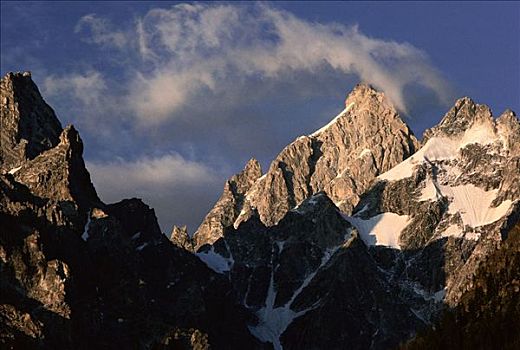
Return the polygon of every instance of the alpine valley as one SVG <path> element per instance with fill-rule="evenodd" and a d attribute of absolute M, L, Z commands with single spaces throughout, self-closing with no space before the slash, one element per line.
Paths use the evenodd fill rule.
<path fill-rule="evenodd" d="M 223 193 L 194 234 L 189 234 L 185 227 L 174 227 L 169 240 L 161 231 L 153 210 L 139 199 L 126 199 L 112 205 L 100 201 L 82 157 L 83 143 L 74 126 L 63 127 L 50 106 L 44 101 L 29 72 L 10 73 L 1 79 L 0 180 L 0 343 L 2 349 L 434 349 L 520 349 L 520 121 L 510 109 L 495 118 L 488 107 L 465 97 L 456 101 L 437 126 L 427 130 L 419 141 L 386 96 L 366 84 L 358 84 L 346 98 L 344 110 L 317 132 L 299 137 L 283 149 L 263 174 L 259 162 L 252 158 L 242 171 L 225 182 Z"/>

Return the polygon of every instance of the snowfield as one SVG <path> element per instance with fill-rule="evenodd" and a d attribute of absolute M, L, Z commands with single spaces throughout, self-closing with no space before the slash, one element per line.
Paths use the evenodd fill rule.
<path fill-rule="evenodd" d="M 414 154 L 407 159 L 388 171 L 378 176 L 379 180 L 396 181 L 412 176 L 415 167 L 424 162 L 431 162 L 439 160 L 444 160 L 453 159 L 457 157 L 461 149 L 470 144 L 476 143 L 484 145 L 496 142 L 500 137 L 494 131 L 490 125 L 484 124 L 475 124 L 460 137 L 451 138 L 442 136 L 433 137 L 427 141 L 425 145 Z"/>
<path fill-rule="evenodd" d="M 346 216 L 343 217 L 352 224 L 359 232 L 362 240 L 368 245 L 379 245 L 391 247 L 396 249 L 400 249 L 399 242 L 399 238 L 402 232 L 409 222 L 409 217 L 405 215 L 401 216 L 394 213 L 388 212 L 377 215 L 365 220 L 355 216 L 352 217 Z"/>

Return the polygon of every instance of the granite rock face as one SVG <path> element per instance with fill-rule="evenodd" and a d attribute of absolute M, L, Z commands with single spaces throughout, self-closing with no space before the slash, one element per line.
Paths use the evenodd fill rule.
<path fill-rule="evenodd" d="M 211 244 L 222 236 L 224 228 L 232 226 L 236 219 L 244 208 L 245 202 L 245 195 L 251 188 L 256 181 L 260 178 L 262 174 L 260 165 L 256 159 L 252 158 L 246 165 L 243 171 L 235 175 L 228 180 L 224 187 L 224 191 L 212 210 L 206 216 L 194 236 L 195 250 L 205 244 Z"/>
<path fill-rule="evenodd" d="M 520 335 L 518 331 L 518 321 L 520 314 L 520 224 L 516 224 L 509 232 L 507 237 L 502 244 L 481 262 L 474 277 L 474 288 L 470 288 L 463 294 L 459 304 L 452 312 L 446 314 L 435 328 L 427 329 L 409 342 L 401 346 L 402 349 L 495 349 L 517 349 L 520 345 Z"/>
<path fill-rule="evenodd" d="M 518 317 L 518 232 L 520 213 L 520 122 L 511 110 L 494 119 L 489 108 L 467 98 L 459 99 L 438 125 L 426 131 L 420 144 L 384 95 L 361 83 L 346 99 L 346 108 L 325 127 L 286 146 L 263 175 L 258 162 L 251 158 L 244 170 L 227 181 L 222 195 L 192 238 L 184 227 L 174 227 L 169 239 L 161 232 L 153 209 L 135 197 L 107 205 L 98 198 L 82 157 L 83 147 L 79 134 L 71 125 L 63 129 L 27 73 L 14 73 L 2 78 L 0 166 L 0 340 L 1 348 L 75 349 L 110 348 L 167 349 L 375 349 L 443 347 L 453 339 L 453 344 L 467 344 L 459 327 L 472 331 L 483 344 L 500 344 L 500 348 L 514 348 Z M 492 324 L 488 335 L 485 324 Z"/>
<path fill-rule="evenodd" d="M 259 317 L 260 323 L 250 329 L 259 340 L 270 342 L 277 349 L 338 349 L 346 346 L 362 349 L 391 349 L 426 330 L 459 306 L 466 295 L 474 290 L 479 267 L 498 250 L 520 217 L 518 190 L 520 179 L 518 143 L 520 124 L 513 112 L 507 111 L 495 120 L 487 106 L 477 104 L 468 98 L 459 99 L 437 126 L 426 131 L 421 146 L 381 94 L 361 84 L 348 97 L 346 110 L 328 125 L 309 136 L 300 137 L 281 152 L 264 176 L 260 177 L 245 196 L 246 200 L 235 222 L 220 232 L 212 245 L 199 245 L 198 255 L 209 267 L 229 278 L 240 302 Z M 213 236 L 204 231 L 205 238 Z"/>
<path fill-rule="evenodd" d="M 59 143 L 62 130 L 60 123 L 51 107 L 46 104 L 33 81 L 29 72 L 22 73 L 9 73 L 1 79 L 1 93 L 0 97 L 1 109 L 0 121 L 1 125 L 0 136 L 1 143 L 0 154 L 1 170 L 8 170 L 19 166 L 23 161 L 34 158 L 44 151 L 54 147 Z"/>
<path fill-rule="evenodd" d="M 222 228 L 233 225 L 236 227 L 257 212 L 262 222 L 269 226 L 276 224 L 287 212 L 315 193 L 324 191 L 344 213 L 349 213 L 357 203 L 361 194 L 365 191 L 376 176 L 388 170 L 414 153 L 419 143 L 409 128 L 400 118 L 397 112 L 383 93 L 376 91 L 367 84 L 359 84 L 347 97 L 344 110 L 326 126 L 310 135 L 300 137 L 284 149 L 271 164 L 266 174 L 260 177 L 260 171 L 251 177 L 245 192 L 240 194 L 241 198 L 239 207 L 225 198 L 231 198 L 227 183 L 224 193 L 213 209 L 194 235 L 197 249 L 205 243 L 210 244 L 221 236 Z M 215 213 L 227 213 L 219 216 Z"/>
<path fill-rule="evenodd" d="M 439 240 L 445 241 L 443 265 L 436 268 L 444 271 L 444 302 L 452 306 L 457 305 L 463 293 L 467 289 L 480 262 L 498 247 L 517 219 L 520 207 L 517 196 L 520 173 L 518 162 L 520 154 L 515 142 L 520 134 L 520 123 L 511 111 L 494 120 L 488 106 L 475 104 L 469 97 L 457 101 L 454 107 L 447 113 L 438 126 L 426 131 L 422 148 L 414 155 L 391 170 L 379 176 L 373 188 L 366 192 L 358 206 L 359 214 L 354 214 L 354 221 L 362 224 L 382 215 L 397 215 L 408 223 L 398 237 L 400 249 L 413 250 L 420 249 Z M 422 284 L 424 290 L 432 292 L 440 285 Z"/>
<path fill-rule="evenodd" d="M 59 208 L 59 218 L 50 218 L 58 224 L 73 224 L 78 229 L 85 224 L 87 208 L 100 202 L 82 158 L 83 148 L 82 140 L 73 126 L 62 128 L 52 109 L 47 105 L 41 96 L 29 73 L 10 73 L 1 79 L 1 117 L 2 125 L 1 131 L 2 142 L 0 146 L 1 161 L 0 168 L 5 175 L 14 177 L 15 181 L 27 187 L 33 195 L 56 203 Z"/>
<path fill-rule="evenodd" d="M 415 331 L 425 326 L 424 321 L 415 314 L 401 296 L 398 284 L 388 278 L 381 270 L 355 228 L 345 219 L 340 211 L 324 192 L 312 196 L 284 216 L 277 225 L 266 227 L 256 216 L 244 222 L 236 229 L 232 227 L 226 229 L 224 235 L 211 246 L 202 246 L 197 255 L 216 271 L 229 277 L 238 298 L 242 304 L 258 316 L 258 324 L 249 328 L 259 340 L 272 343 L 275 349 L 298 349 L 305 348 L 318 349 L 341 348 L 347 342 L 357 348 L 390 348 L 413 335 Z"/>
<path fill-rule="evenodd" d="M 187 232 L 187 227 L 185 226 L 180 227 L 174 226 L 172 230 L 172 232 L 170 236 L 170 241 L 174 244 L 179 247 L 187 250 L 191 252 L 194 252 L 193 240 L 192 239 L 189 235 L 188 230 Z"/>
<path fill-rule="evenodd" d="M 100 201 L 91 182 L 82 157 L 83 146 L 78 133 L 71 125 L 62 129 L 53 112 L 45 103 L 28 73 L 14 73 L 2 78 L 2 134 L 0 176 L 0 342 L 1 348 L 81 349 L 130 347 L 139 349 L 168 348 L 228 348 L 229 341 L 241 347 L 262 348 L 261 343 L 250 334 L 246 325 L 256 319 L 253 315 L 235 302 L 227 279 L 210 270 L 195 256 L 171 243 L 161 232 L 153 210 L 137 198 L 108 205 Z"/>

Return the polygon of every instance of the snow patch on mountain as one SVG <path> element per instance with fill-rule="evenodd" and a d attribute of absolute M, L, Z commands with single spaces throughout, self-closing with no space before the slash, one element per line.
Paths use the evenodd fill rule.
<path fill-rule="evenodd" d="M 399 241 L 400 234 L 409 223 L 409 217 L 405 215 L 400 215 L 389 212 L 386 213 L 378 214 L 366 220 L 356 216 L 344 216 L 344 218 L 357 228 L 363 241 L 369 246 L 378 245 L 391 247 L 400 250 Z"/>
<path fill-rule="evenodd" d="M 146 242 L 142 244 L 136 248 L 136 251 L 141 251 L 150 244 L 147 242 Z"/>
<path fill-rule="evenodd" d="M 463 233 L 462 229 L 456 224 L 452 224 L 443 231 L 441 232 L 441 236 L 444 237 L 450 237 L 450 236 L 458 238 L 462 237 Z"/>
<path fill-rule="evenodd" d="M 294 293 L 291 298 L 284 306 L 280 307 L 274 308 L 274 304 L 276 297 L 276 293 L 274 283 L 274 270 L 272 271 L 270 283 L 266 300 L 265 306 L 256 312 L 260 322 L 255 326 L 249 326 L 250 332 L 261 341 L 266 342 L 271 342 L 275 350 L 282 350 L 283 348 L 281 344 L 280 337 L 290 324 L 298 317 L 317 307 L 317 303 L 305 309 L 296 312 L 290 308 L 292 303 L 311 282 L 320 269 L 327 264 L 330 259 L 339 248 L 339 246 L 324 251 L 320 264 L 313 272 L 309 273 L 298 289 Z"/>
<path fill-rule="evenodd" d="M 89 213 L 87 215 L 87 221 L 84 227 L 84 231 L 81 237 L 86 243 L 87 239 L 88 241 L 89 235 L 88 231 L 91 220 L 91 214 L 89 210 Z"/>
<path fill-rule="evenodd" d="M 233 259 L 226 258 L 214 251 L 214 246 L 210 246 L 212 247 L 208 251 L 196 253 L 200 260 L 201 260 L 210 268 L 214 271 L 218 273 L 222 273 L 230 271 L 234 263 Z"/>
<path fill-rule="evenodd" d="M 474 125 L 465 133 L 460 142 L 459 146 L 460 150 L 470 144 L 477 143 L 483 145 L 485 145 L 493 143 L 499 139 L 502 140 L 502 138 L 497 135 L 493 129 L 492 125 L 485 123 L 480 123 Z"/>
<path fill-rule="evenodd" d="M 493 143 L 501 138 L 496 134 L 491 125 L 485 124 L 476 124 L 469 129 L 461 136 L 452 138 L 443 136 L 437 136 L 428 140 L 424 146 L 413 155 L 390 170 L 378 176 L 379 180 L 396 181 L 412 176 L 414 171 L 415 167 L 425 162 L 429 163 L 434 161 L 443 160 L 455 159 L 458 155 L 461 149 L 465 148 L 467 145 L 476 143 L 484 145 Z"/>
<path fill-rule="evenodd" d="M 429 180 L 426 186 L 421 192 L 420 201 L 431 200 L 437 200 L 444 196 L 450 199 L 449 210 L 450 214 L 460 213 L 463 223 L 474 228 L 492 223 L 503 217 L 509 210 L 512 204 L 512 200 L 505 200 L 497 207 L 491 206 L 498 194 L 498 189 L 486 191 L 471 184 L 456 186 L 441 185 Z"/>
<path fill-rule="evenodd" d="M 423 201 L 434 201 L 438 200 L 442 198 L 442 194 L 440 189 L 439 188 L 437 183 L 436 183 L 431 179 L 427 179 L 425 185 L 426 186 L 422 189 L 420 197 L 419 196 L 418 201 L 422 202 Z"/>
<path fill-rule="evenodd" d="M 16 167 L 8 171 L 9 174 L 13 175 L 17 172 L 23 167 L 21 166 L 17 166 L 19 167 Z"/>
<path fill-rule="evenodd" d="M 334 118 L 327 124 L 323 127 L 319 129 L 310 135 L 311 136 L 316 136 L 328 129 L 333 125 L 335 124 L 337 120 L 343 116 L 354 106 L 355 102 L 351 102 L 349 105 Z"/>
<path fill-rule="evenodd" d="M 418 151 L 413 155 L 390 170 L 378 176 L 378 180 L 397 181 L 412 176 L 415 168 L 417 166 L 424 162 L 428 162 L 447 159 L 453 159 L 457 154 L 459 142 L 458 141 L 443 137 L 436 137 L 431 139 Z"/>
<path fill-rule="evenodd" d="M 498 190 L 485 191 L 471 184 L 453 187 L 445 186 L 440 186 L 442 193 L 453 200 L 449 206 L 449 213 L 453 214 L 460 213 L 464 224 L 473 227 L 483 226 L 494 222 L 503 217 L 508 212 L 513 202 L 509 200 L 504 201 L 497 207 L 493 207 L 492 203 L 498 194 Z"/>
<path fill-rule="evenodd" d="M 245 208 L 242 208 L 239 214 L 233 224 L 233 226 L 236 230 L 240 224 L 243 220 L 244 216 L 245 218 L 247 214 L 248 216 L 247 210 L 246 212 Z"/>

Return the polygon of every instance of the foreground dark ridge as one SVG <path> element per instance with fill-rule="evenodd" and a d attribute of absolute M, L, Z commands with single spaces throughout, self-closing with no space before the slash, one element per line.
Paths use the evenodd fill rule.
<path fill-rule="evenodd" d="M 83 161 L 81 138 L 72 125 L 63 129 L 51 108 L 45 103 L 28 73 L 10 73 L 1 80 L 0 211 L 0 344 L 7 348 L 77 348 L 207 349 L 279 348 L 290 349 L 390 349 L 401 345 L 410 348 L 445 348 L 453 336 L 453 348 L 486 348 L 490 343 L 506 349 L 519 344 L 518 327 L 518 249 L 520 124 L 513 112 L 507 111 L 495 120 L 488 108 L 467 98 L 460 99 L 437 126 L 426 132 L 420 144 L 383 94 L 366 85 L 358 85 L 348 96 L 345 110 L 325 127 L 312 134 L 298 138 L 281 152 L 264 175 L 255 159 L 226 183 L 225 191 L 192 240 L 184 228 L 174 228 L 170 242 L 160 231 L 153 210 L 136 198 L 107 205 L 99 200 Z"/>
<path fill-rule="evenodd" d="M 106 206 L 97 197 L 82 158 L 82 141 L 73 126 L 62 128 L 53 111 L 43 100 L 29 73 L 10 73 L 1 80 L 1 121 L 0 228 L 0 280 L 1 284 L 0 307 L 0 342 L 3 348 L 83 349 L 108 348 L 184 348 L 199 347 L 227 348 L 229 343 L 241 348 L 262 348 L 261 344 L 249 332 L 246 325 L 254 320 L 245 309 L 234 303 L 227 279 L 211 271 L 195 256 L 175 246 L 161 233 L 153 210 L 136 198 Z"/>

